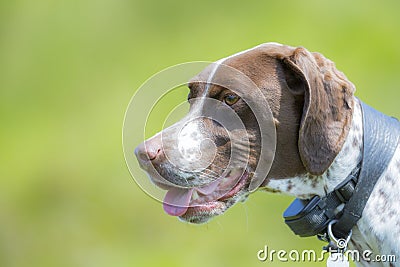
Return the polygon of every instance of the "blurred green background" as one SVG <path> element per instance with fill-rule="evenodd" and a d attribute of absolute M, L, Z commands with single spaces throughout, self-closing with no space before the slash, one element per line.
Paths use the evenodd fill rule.
<path fill-rule="evenodd" d="M 187 225 L 163 213 L 161 205 L 144 194 L 133 181 L 125 165 L 121 142 L 122 123 L 125 110 L 134 92 L 148 77 L 164 68 L 178 63 L 197 60 L 214 60 L 265 42 L 272 41 L 307 47 L 310 51 L 318 51 L 334 61 L 358 88 L 357 96 L 388 114 L 400 117 L 398 102 L 400 95 L 398 84 L 400 56 L 400 1 L 233 1 L 155 1 L 93 0 L 45 1 L 12 0 L 0 2 L 0 177 L 0 266 L 14 267 L 29 266 L 97 266 L 282 266 L 288 263 L 258 261 L 255 254 L 266 245 L 273 249 L 321 249 L 322 243 L 313 238 L 301 239 L 293 235 L 283 222 L 281 214 L 292 198 L 262 193 L 253 194 L 245 204 L 240 204 L 207 225 L 197 226 Z M 325 266 L 325 263 L 289 263 L 290 266 Z"/>

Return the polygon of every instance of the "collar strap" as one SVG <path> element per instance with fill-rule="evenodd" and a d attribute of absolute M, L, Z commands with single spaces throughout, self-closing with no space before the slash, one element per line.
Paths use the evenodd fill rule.
<path fill-rule="evenodd" d="M 342 215 L 332 229 L 335 236 L 345 238 L 361 217 L 363 211 L 375 185 L 386 169 L 392 158 L 399 144 L 400 128 L 400 124 L 397 119 L 385 115 L 360 101 L 362 109 L 363 119 L 363 158 L 358 182 L 351 197 L 345 206 Z"/>
<path fill-rule="evenodd" d="M 356 224 L 360 218 L 371 193 L 375 185 L 379 178 L 386 169 L 399 143 L 400 129 L 400 123 L 395 119 L 387 116 L 377 111 L 360 101 L 362 107 L 363 119 L 363 158 L 361 163 L 351 172 L 349 176 L 332 191 L 322 198 L 315 196 L 309 200 L 296 199 L 284 212 L 285 223 L 291 228 L 294 233 L 302 237 L 318 235 L 326 235 L 328 224 L 335 220 L 337 220 L 333 227 L 332 231 L 335 236 L 339 238 L 345 238 L 349 235 L 351 230 Z"/>

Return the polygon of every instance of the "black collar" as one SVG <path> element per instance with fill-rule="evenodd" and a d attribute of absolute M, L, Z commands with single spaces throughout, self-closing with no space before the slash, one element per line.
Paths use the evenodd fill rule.
<path fill-rule="evenodd" d="M 361 216 L 367 202 L 376 183 L 386 169 L 394 154 L 399 142 L 400 132 L 400 124 L 397 119 L 385 115 L 358 100 L 361 104 L 363 117 L 363 143 L 362 162 L 352 171 L 350 175 L 331 192 L 322 198 L 315 196 L 309 200 L 304 200 L 296 199 L 287 209 L 284 214 L 285 222 L 292 230 L 296 234 L 303 237 L 316 235 L 325 240 L 329 241 L 329 235 L 339 238 L 347 239 L 351 234 L 351 230 L 357 223 Z M 328 236 L 328 227 L 330 231 Z"/>

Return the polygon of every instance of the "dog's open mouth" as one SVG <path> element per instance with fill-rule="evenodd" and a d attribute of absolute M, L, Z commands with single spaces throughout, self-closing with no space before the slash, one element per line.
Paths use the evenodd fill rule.
<path fill-rule="evenodd" d="M 180 219 L 192 223 L 203 223 L 212 217 L 223 213 L 228 208 L 239 200 L 249 183 L 250 177 L 249 173 L 246 171 L 233 170 L 227 176 L 219 178 L 207 185 L 202 187 L 186 188 L 173 187 L 168 190 L 163 201 L 163 208 L 166 213 L 173 216 L 179 216 Z"/>

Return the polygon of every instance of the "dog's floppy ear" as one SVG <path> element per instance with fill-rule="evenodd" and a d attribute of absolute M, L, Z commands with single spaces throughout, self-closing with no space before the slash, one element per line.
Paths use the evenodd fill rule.
<path fill-rule="evenodd" d="M 319 175 L 326 171 L 333 161 L 341 149 L 346 138 L 351 125 L 353 108 L 353 94 L 355 90 L 354 86 L 346 77 L 343 73 L 337 70 L 333 62 L 327 59 L 319 53 L 311 53 L 303 48 L 296 48 L 290 54 L 282 58 L 284 68 L 285 78 L 290 90 L 296 95 L 304 96 L 304 101 L 303 112 L 299 132 L 299 136 L 298 145 L 301 159 L 307 171 L 314 175 Z"/>

